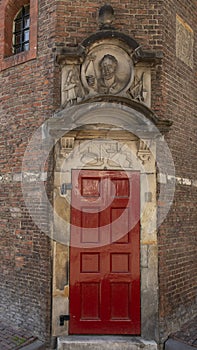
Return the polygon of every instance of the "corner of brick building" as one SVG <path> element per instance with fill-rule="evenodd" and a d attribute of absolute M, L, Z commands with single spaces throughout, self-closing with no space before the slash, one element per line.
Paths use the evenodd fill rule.
<path fill-rule="evenodd" d="M 160 329 L 160 335 L 162 342 L 172 332 L 179 329 L 181 325 L 196 315 L 196 247 L 195 241 L 196 233 L 196 194 L 197 190 L 196 183 L 197 164 L 196 159 L 196 95 L 197 91 L 196 76 L 197 49 L 195 37 L 196 29 L 196 24 L 195 20 L 197 13 L 197 9 L 194 1 L 175 1 L 172 7 L 171 1 L 165 1 L 163 12 L 163 49 L 164 57 L 162 67 L 162 93 L 164 109 L 163 115 L 174 122 L 169 132 L 166 136 L 166 140 L 172 154 L 175 168 L 175 181 L 176 183 L 173 203 L 165 220 L 159 229 L 158 234 L 159 263 Z M 186 42 L 186 36 L 189 43 Z"/>
<path fill-rule="evenodd" d="M 58 75 L 59 69 L 55 64 L 55 59 L 50 45 L 55 32 L 55 20 L 56 6 L 53 1 L 49 3 L 34 1 L 33 7 L 34 13 L 37 4 L 37 16 L 32 18 L 34 29 L 42 28 L 33 40 L 33 52 L 21 53 L 14 56 L 6 57 L 6 52 L 1 58 L 1 71 L 0 75 L 1 95 L 1 109 L 0 113 L 1 129 L 0 142 L 1 146 L 0 163 L 1 185 L 0 194 L 1 210 L 1 221 L 0 225 L 1 237 L 1 315 L 3 321 L 15 327 L 26 329 L 41 339 L 49 339 L 50 331 L 51 297 L 51 243 L 49 238 L 34 222 L 27 208 L 23 197 L 21 181 L 22 173 L 22 164 L 27 145 L 36 131 L 46 119 L 52 116 L 59 104 L 59 94 L 55 90 L 54 86 L 58 85 Z M 45 209 L 42 205 L 42 199 L 39 194 L 36 199 L 37 205 L 37 214 L 45 232 L 49 232 L 49 218 Z M 35 172 L 41 170 L 36 168 L 36 152 L 31 164 Z M 1 1 L 0 6 L 1 17 L 3 15 L 6 1 Z M 34 181 L 35 192 L 39 189 Z"/>

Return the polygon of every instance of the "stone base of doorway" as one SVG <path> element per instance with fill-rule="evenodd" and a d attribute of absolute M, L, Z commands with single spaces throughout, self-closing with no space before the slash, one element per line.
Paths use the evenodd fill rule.
<path fill-rule="evenodd" d="M 142 350 L 158 350 L 157 345 L 155 341 L 151 341 L 145 340 L 140 337 L 122 336 L 68 336 L 66 337 L 59 337 L 57 341 L 57 350 L 113 350 Z"/>

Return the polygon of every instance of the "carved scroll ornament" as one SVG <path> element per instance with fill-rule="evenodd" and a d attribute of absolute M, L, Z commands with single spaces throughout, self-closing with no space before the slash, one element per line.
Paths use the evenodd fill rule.
<path fill-rule="evenodd" d="M 150 160 L 151 156 L 151 152 L 149 148 L 150 145 L 149 145 L 148 141 L 144 142 L 143 140 L 139 140 L 138 145 L 138 149 L 137 154 L 138 158 L 142 161 L 142 164 L 144 164 L 148 161 Z"/>

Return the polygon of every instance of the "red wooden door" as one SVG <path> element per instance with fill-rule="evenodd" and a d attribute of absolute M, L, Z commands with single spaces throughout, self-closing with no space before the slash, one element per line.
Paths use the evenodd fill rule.
<path fill-rule="evenodd" d="M 72 198 L 71 221 L 70 272 L 70 323 L 69 330 L 70 334 L 140 334 L 140 245 L 139 172 L 74 170 L 72 174 Z"/>

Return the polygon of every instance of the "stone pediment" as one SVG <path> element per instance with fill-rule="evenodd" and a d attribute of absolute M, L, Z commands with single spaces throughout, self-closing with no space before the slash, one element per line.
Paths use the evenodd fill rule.
<path fill-rule="evenodd" d="M 100 8 L 99 17 L 99 22 L 100 30 L 87 38 L 80 44 L 74 47 L 64 46 L 57 47 L 57 61 L 61 66 L 61 102 L 62 108 L 68 107 L 95 96 L 103 95 L 107 96 L 114 95 L 138 101 L 150 107 L 151 105 L 151 82 L 150 61 L 162 58 L 160 53 L 143 51 L 139 44 L 134 39 L 127 35 L 114 29 L 112 25 L 113 21 L 113 9 L 110 5 L 106 5 Z"/>
<path fill-rule="evenodd" d="M 108 30 L 93 34 L 92 36 L 84 40 L 82 44 L 75 48 L 68 47 L 58 48 L 57 60 L 60 65 L 62 70 L 61 89 L 61 101 L 62 107 L 70 106 L 78 103 L 90 97 L 102 94 L 107 95 L 115 95 L 123 96 L 131 100 L 135 100 L 143 103 L 150 107 L 151 105 L 151 78 L 150 65 L 148 62 L 149 58 L 155 59 L 157 55 L 143 52 L 138 44 L 135 40 L 124 34 L 113 30 Z"/>

